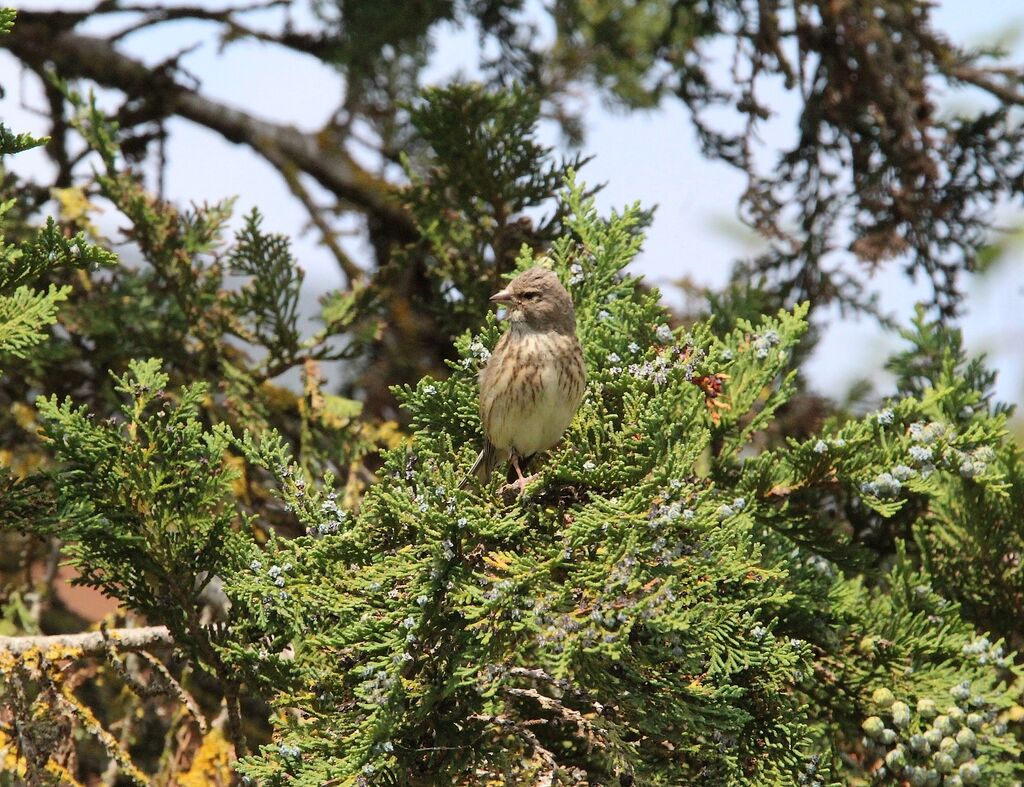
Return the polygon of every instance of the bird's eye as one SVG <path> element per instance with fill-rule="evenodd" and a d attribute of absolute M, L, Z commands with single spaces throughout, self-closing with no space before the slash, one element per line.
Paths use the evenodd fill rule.
<path fill-rule="evenodd" d="M 526 300 L 534 300 L 539 297 L 539 293 L 535 291 L 529 291 L 524 293 L 522 297 Z"/>

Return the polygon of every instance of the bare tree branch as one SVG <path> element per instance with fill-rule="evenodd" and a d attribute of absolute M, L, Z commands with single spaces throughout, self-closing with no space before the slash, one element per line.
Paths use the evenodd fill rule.
<path fill-rule="evenodd" d="M 524 723 L 518 722 L 504 715 L 495 715 L 473 714 L 469 718 L 515 734 L 530 746 L 543 765 L 542 769 L 538 772 L 533 787 L 550 787 L 558 770 L 557 761 L 552 752 L 542 745 L 534 733 L 525 726 L 528 722 Z"/>
<path fill-rule="evenodd" d="M 230 737 L 234 745 L 236 756 L 240 758 L 247 756 L 248 752 L 246 737 L 243 730 L 241 712 L 241 707 L 238 688 L 235 684 L 230 690 L 225 692 L 225 701 L 228 713 L 227 725 Z"/>
<path fill-rule="evenodd" d="M 1008 106 L 1024 106 L 1024 92 L 1019 91 L 1016 86 L 1024 86 L 1024 72 L 1012 69 L 992 69 L 963 65 L 957 67 L 950 72 L 952 77 L 986 91 Z M 996 80 L 997 75 L 1004 77 L 1002 81 Z"/>
<path fill-rule="evenodd" d="M 136 651 L 160 645 L 173 646 L 175 642 L 166 626 L 151 626 L 150 627 L 128 628 L 60 635 L 28 636 L 0 636 L 0 652 L 7 652 L 16 655 L 22 655 L 35 648 L 44 653 L 56 649 L 76 651 L 82 655 L 104 656 L 110 652 L 110 644 L 114 643 L 119 651 Z"/>
<path fill-rule="evenodd" d="M 172 68 L 153 69 L 121 53 L 106 39 L 77 34 L 67 28 L 76 22 L 71 14 L 21 12 L 17 27 L 0 42 L 17 57 L 38 70 L 50 63 L 63 78 L 85 78 L 148 101 L 164 115 L 178 115 L 216 132 L 229 141 L 250 146 L 279 170 L 282 161 L 307 174 L 344 202 L 365 213 L 376 222 L 390 226 L 399 237 L 414 237 L 413 223 L 400 202 L 392 185 L 361 167 L 339 146 L 321 145 L 317 135 L 305 133 L 292 126 L 271 122 L 204 96 L 197 91 L 178 82 Z"/>
<path fill-rule="evenodd" d="M 133 660 L 145 662 L 156 674 L 147 684 L 143 683 L 126 661 L 121 659 L 117 652 L 124 650 L 108 628 L 101 625 L 101 632 L 104 636 L 107 648 L 105 655 L 114 670 L 129 687 L 139 696 L 143 698 L 159 695 L 171 695 L 180 702 L 193 717 L 204 736 L 208 730 L 207 722 L 196 701 L 172 675 L 162 662 L 144 650 L 140 649 L 128 657 Z"/>
<path fill-rule="evenodd" d="M 286 30 L 279 33 L 273 33 L 245 26 L 235 19 L 235 15 L 255 10 L 261 10 L 288 3 L 277 0 L 268 4 L 218 10 L 212 10 L 196 7 L 153 8 L 148 10 L 143 7 L 131 6 L 120 6 L 112 11 L 119 13 L 143 13 L 144 16 L 111 36 L 107 41 L 114 43 L 144 29 L 166 22 L 185 19 L 215 22 L 225 26 L 226 30 L 222 40 L 222 45 L 234 40 L 247 38 L 284 47 L 298 53 L 307 54 L 319 59 L 329 59 L 338 46 L 337 42 L 329 36 Z"/>
<path fill-rule="evenodd" d="M 575 726 L 580 737 L 586 740 L 589 746 L 596 748 L 601 748 L 607 745 L 604 733 L 590 722 L 578 711 L 564 705 L 558 700 L 543 694 L 533 689 L 526 689 L 511 687 L 506 687 L 505 692 L 512 696 L 532 699 L 545 709 L 553 713 L 569 724 Z"/>

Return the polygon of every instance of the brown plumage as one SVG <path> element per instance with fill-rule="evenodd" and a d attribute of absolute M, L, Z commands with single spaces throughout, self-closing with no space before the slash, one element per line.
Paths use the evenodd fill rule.
<path fill-rule="evenodd" d="M 586 385 L 586 371 L 581 348 L 577 338 L 574 307 L 570 296 L 552 270 L 537 267 L 526 271 L 514 278 L 505 289 L 494 295 L 490 300 L 508 305 L 509 329 L 498 342 L 487 364 L 480 372 L 480 413 L 485 439 L 484 447 L 470 473 L 485 482 L 499 463 L 510 457 L 520 482 L 524 483 L 520 462 L 553 446 L 561 437 L 579 406 Z"/>

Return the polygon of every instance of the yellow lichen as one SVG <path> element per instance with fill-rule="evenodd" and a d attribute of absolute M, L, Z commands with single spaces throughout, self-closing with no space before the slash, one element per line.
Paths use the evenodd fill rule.
<path fill-rule="evenodd" d="M 58 785 L 69 785 L 72 787 L 83 787 L 82 783 L 75 779 L 71 773 L 64 767 L 51 759 L 46 764 L 45 768 L 46 772 L 56 777 Z"/>
<path fill-rule="evenodd" d="M 188 771 L 179 776 L 177 782 L 180 787 L 202 787 L 206 785 L 226 785 L 232 782 L 231 760 L 233 755 L 233 747 L 225 737 L 221 729 L 214 728 L 204 737 Z"/>
<path fill-rule="evenodd" d="M 143 772 L 135 765 L 126 751 L 122 749 L 116 738 L 103 727 L 90 708 L 79 701 L 70 688 L 62 685 L 60 695 L 66 706 L 78 719 L 86 731 L 93 735 L 102 744 L 108 755 L 118 763 L 121 774 L 140 784 L 148 784 L 149 780 Z"/>
<path fill-rule="evenodd" d="M 51 194 L 58 204 L 61 220 L 87 232 L 96 240 L 101 240 L 103 236 L 90 217 L 93 213 L 102 212 L 101 208 L 89 200 L 88 196 L 82 186 L 76 186 L 65 188 L 51 188 Z"/>
<path fill-rule="evenodd" d="M 20 654 L 17 665 L 26 670 L 33 675 L 37 675 L 40 667 L 40 661 L 41 655 L 38 648 L 32 647 Z"/>
<path fill-rule="evenodd" d="M 43 653 L 43 658 L 48 661 L 75 660 L 83 657 L 83 653 L 82 648 L 57 644 L 53 644 Z"/>
<path fill-rule="evenodd" d="M 18 663 L 18 659 L 14 654 L 9 651 L 4 650 L 0 650 L 0 674 L 12 671 Z"/>
<path fill-rule="evenodd" d="M 13 774 L 20 778 L 24 778 L 27 772 L 27 761 L 22 757 L 18 751 L 14 741 L 4 730 L 0 729 L 0 773 L 7 774 Z"/>
<path fill-rule="evenodd" d="M 32 450 L 24 450 L 14 451 L 3 448 L 0 452 L 0 467 L 7 467 L 18 479 L 23 479 L 33 472 L 47 465 L 48 461 L 46 455 L 41 452 Z"/>
<path fill-rule="evenodd" d="M 223 459 L 228 468 L 233 471 L 234 475 L 232 482 L 232 492 L 238 498 L 244 499 L 247 495 L 248 487 L 246 475 L 246 462 L 243 457 L 233 455 L 228 452 L 225 452 Z"/>
<path fill-rule="evenodd" d="M 36 416 L 36 410 L 23 402 L 17 401 L 10 406 L 9 410 L 16 424 L 26 431 L 32 433 L 37 429 Z"/>

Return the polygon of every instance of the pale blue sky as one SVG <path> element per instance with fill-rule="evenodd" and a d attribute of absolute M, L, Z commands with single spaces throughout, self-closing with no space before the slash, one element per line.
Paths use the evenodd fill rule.
<path fill-rule="evenodd" d="M 672 102 L 657 112 L 625 114 L 608 111 L 597 97 L 583 97 L 587 134 L 583 151 L 596 157 L 581 173 L 585 181 L 608 184 L 597 200 L 606 209 L 637 200 L 659 208 L 635 270 L 661 286 L 684 273 L 702 284 L 717 285 L 726 280 L 732 260 L 756 250 L 756 240 L 732 229 L 737 199 L 745 182 L 732 168 L 701 158 L 685 109 Z M 336 75 L 312 59 L 251 42 L 238 43 L 219 54 L 211 25 L 189 22 L 163 26 L 128 39 L 126 49 L 151 64 L 197 41 L 205 44 L 181 60 L 201 80 L 204 92 L 254 113 L 311 131 L 321 125 L 337 102 L 341 87 Z M 173 120 L 169 151 L 168 196 L 182 203 L 210 201 L 237 194 L 240 214 L 257 204 L 266 217 L 267 227 L 293 236 L 299 262 L 307 273 L 307 303 L 339 283 L 334 264 L 313 232 L 301 233 L 307 218 L 275 172 L 246 148 L 231 145 L 187 121 Z M 1024 356 L 1019 349 L 1024 340 L 1024 253 L 1018 248 L 990 277 L 969 283 L 969 313 L 962 324 L 971 350 L 989 352 L 991 364 L 1000 370 L 999 397 L 1018 402 L 1024 389 Z M 841 396 L 853 379 L 868 372 L 879 379 L 880 393 L 887 393 L 884 377 L 876 375 L 879 364 L 896 344 L 870 321 L 841 321 L 837 314 L 811 364 L 812 383 L 826 394 Z M 1010 39 L 1016 63 L 1024 62 L 1024 7 L 1019 0 L 943 0 L 935 11 L 936 24 L 957 42 L 972 44 Z M 0 52 L 0 82 L 9 92 L 0 102 L 0 114 L 13 128 L 44 131 L 41 118 L 24 108 L 44 106 L 30 76 L 22 78 L 12 57 Z M 437 37 L 437 55 L 428 76 L 441 82 L 457 71 L 473 76 L 475 64 L 468 58 L 477 50 L 472 32 L 447 29 Z M 914 301 L 924 292 L 909 285 L 894 265 L 874 282 L 885 293 L 884 306 L 894 313 L 909 319 Z M 791 140 L 795 102 L 780 90 L 772 103 L 779 114 L 761 130 L 766 150 Z M 16 170 L 49 166 L 38 150 L 13 160 Z M 29 1 L 22 9 L 79 8 L 93 3 Z M 560 148 L 562 141 L 554 129 L 546 128 L 543 140 Z M 367 253 L 354 238 L 348 243 L 357 258 Z M 1016 222 L 1018 214 L 1004 209 L 1000 217 L 1008 223 Z M 670 286 L 663 286 L 670 300 L 677 296 Z M 952 103 L 965 99 L 948 96 L 939 98 Z"/>

